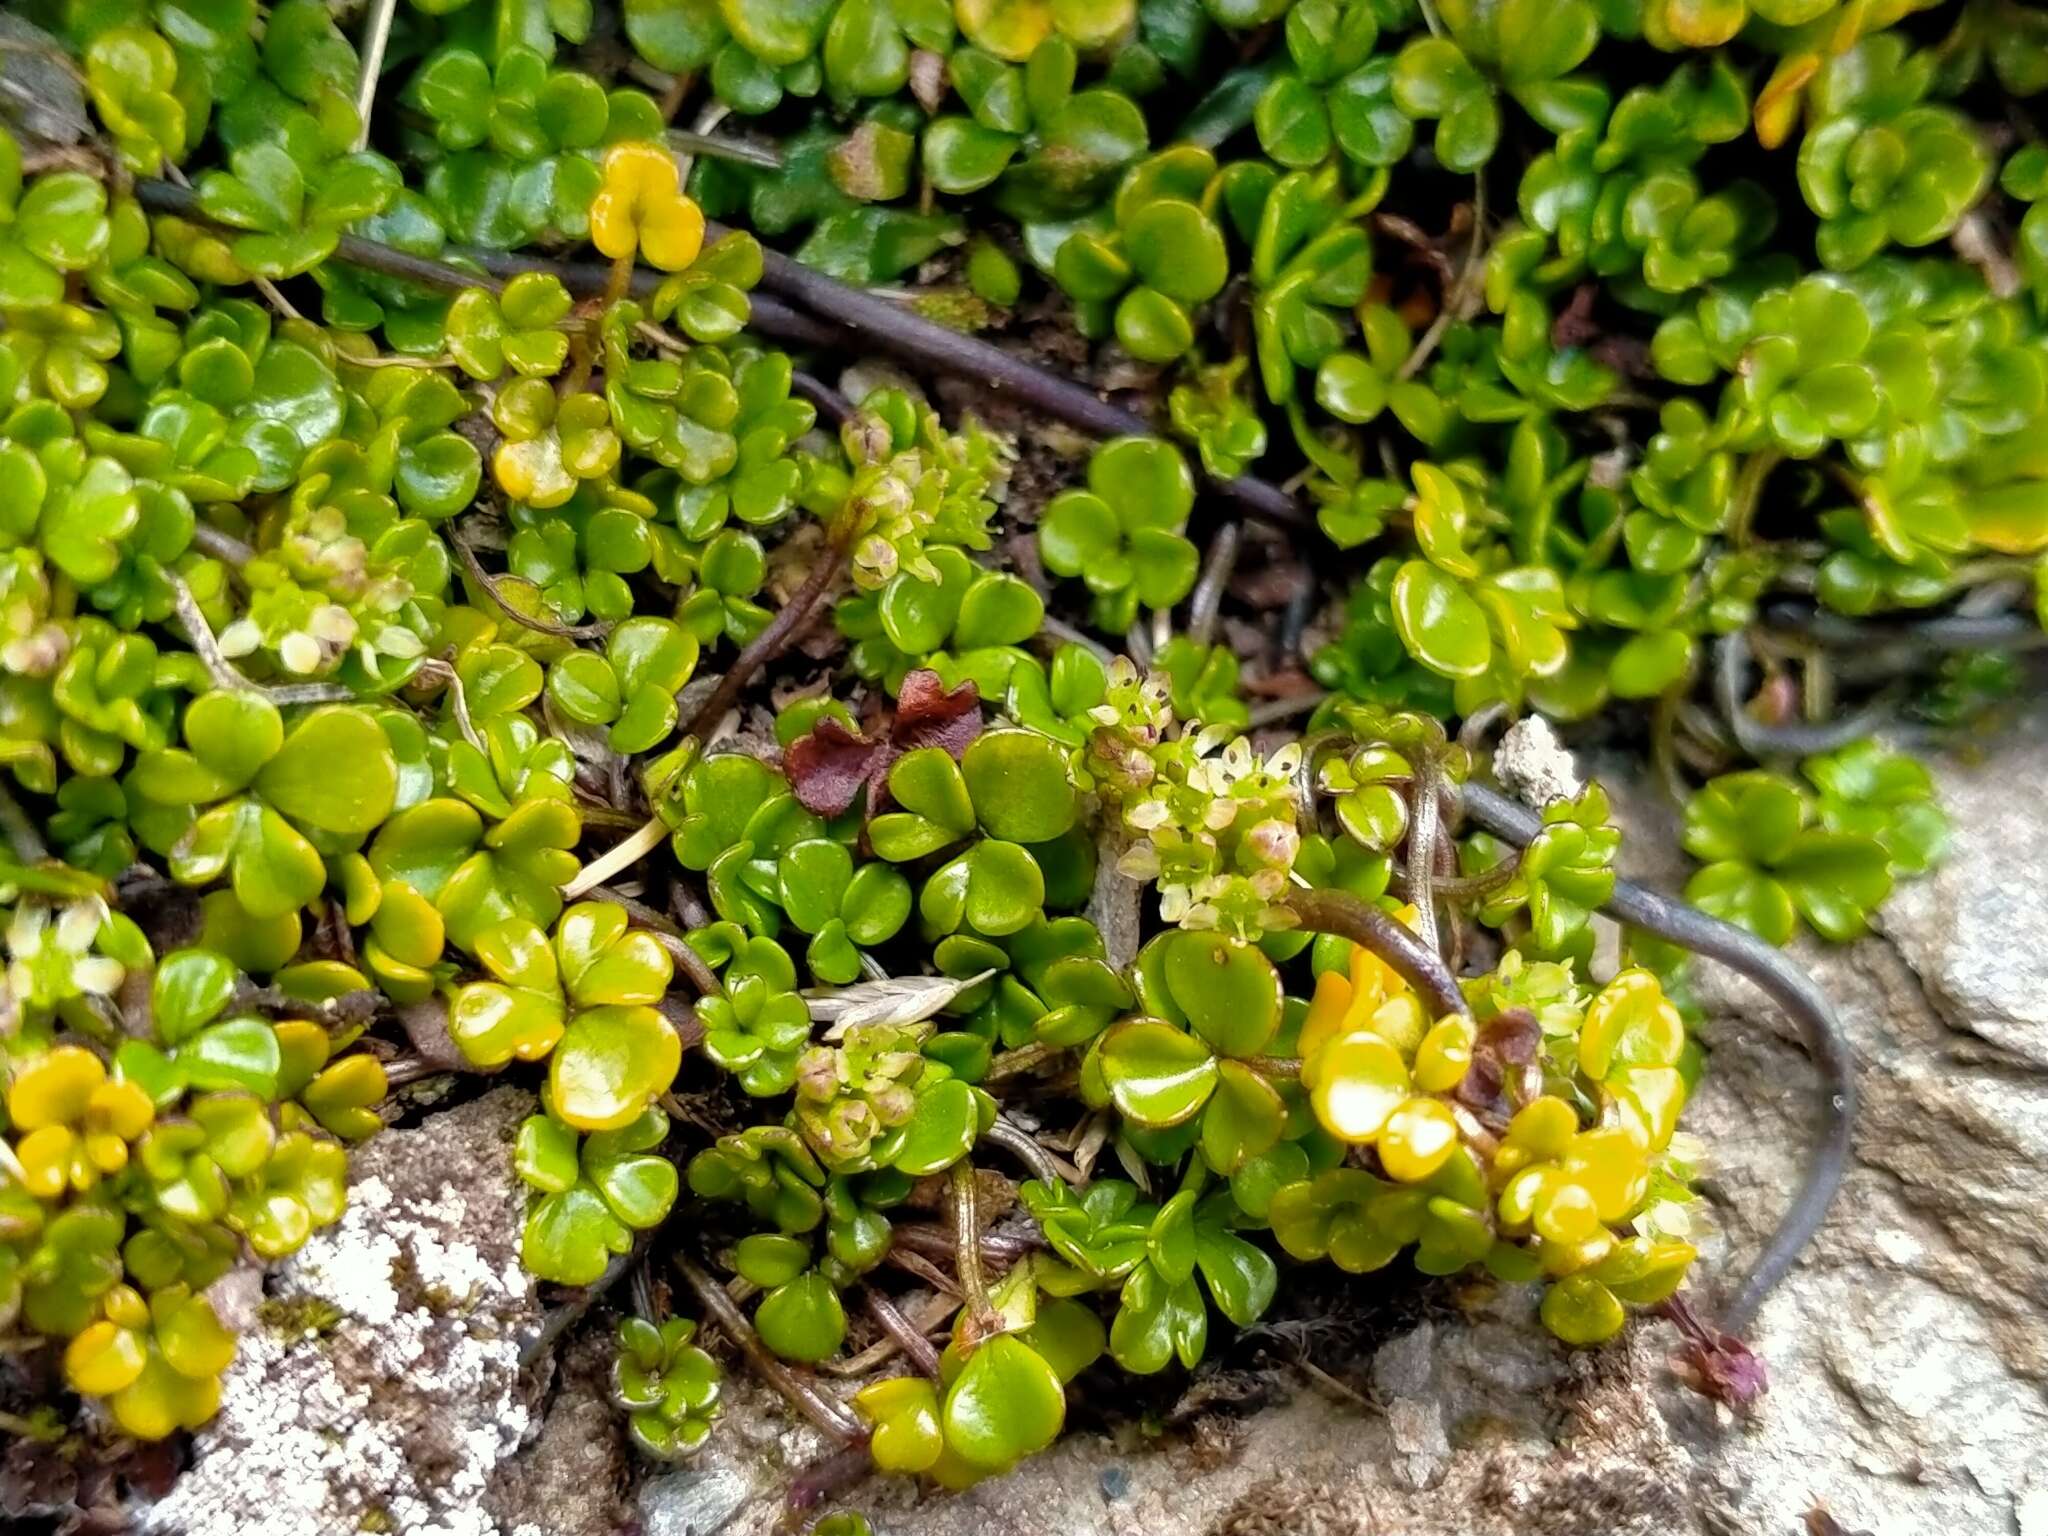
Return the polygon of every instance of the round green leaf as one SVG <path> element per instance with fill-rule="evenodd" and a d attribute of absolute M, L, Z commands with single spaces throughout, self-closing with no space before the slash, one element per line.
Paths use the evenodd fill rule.
<path fill-rule="evenodd" d="M 968 855 L 969 868 L 964 907 L 965 920 L 982 934 L 997 938 L 1015 932 L 1029 924 L 1043 906 L 1045 895 L 1044 873 L 1029 851 L 1015 843 L 991 838 L 975 846 Z"/>
<path fill-rule="evenodd" d="M 670 1087 L 680 1062 L 680 1042 L 673 1027 L 653 1008 L 642 1006 L 604 1006 L 584 1010 L 573 1018 L 550 1058 L 549 1101 L 555 1113 L 568 1124 L 587 1131 L 618 1129 L 634 1120 L 653 1098 Z"/>
<path fill-rule="evenodd" d="M 1271 960 L 1257 947 L 1239 943 L 1212 932 L 1184 931 L 1167 939 L 1161 968 L 1169 996 L 1197 1033 L 1222 1055 L 1242 1058 L 1261 1053 L 1280 1026 L 1283 1000 L 1280 977 Z"/>
<path fill-rule="evenodd" d="M 259 771 L 255 787 L 278 811 L 308 826 L 345 836 L 366 834 L 377 828 L 394 809 L 398 784 L 397 766 L 386 734 L 367 711 L 337 705 L 314 711 L 290 730 L 276 755 Z"/>
<path fill-rule="evenodd" d="M 916 1178 L 945 1171 L 971 1150 L 980 1130 L 980 1110 L 972 1087 L 958 1079 L 945 1079 L 919 1094 L 911 1118 L 889 1142 L 888 1165 Z"/>
<path fill-rule="evenodd" d="M 1391 595 L 1394 618 L 1402 642 L 1414 657 L 1432 670 L 1456 679 L 1483 675 L 1493 652 L 1485 613 L 1456 579 L 1423 560 L 1408 560 L 1396 574 Z"/>
<path fill-rule="evenodd" d="M 1019 1338 L 1001 1333 L 976 1347 L 945 1396 L 942 1418 L 947 1448 L 970 1466 L 985 1472 L 1000 1472 L 1053 1443 L 1064 1424 L 1065 1399 L 1059 1376 L 1052 1366 Z"/>
<path fill-rule="evenodd" d="M 1118 1112 L 1143 1127 L 1164 1128 L 1182 1124 L 1200 1111 L 1214 1090 L 1218 1073 L 1216 1058 L 1202 1040 L 1161 1020 L 1135 1016 L 1112 1027 L 1100 1040 L 1096 1058 Z"/>
<path fill-rule="evenodd" d="M 1032 731 L 1008 730 L 984 733 L 969 746 L 959 764 L 982 828 L 991 837 L 1021 844 L 1043 843 L 1064 834 L 1074 823 L 1079 807 L 1064 752 L 1051 740 Z"/>

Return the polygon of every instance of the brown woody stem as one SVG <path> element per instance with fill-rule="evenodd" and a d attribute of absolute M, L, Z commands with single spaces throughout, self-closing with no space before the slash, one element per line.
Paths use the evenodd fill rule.
<path fill-rule="evenodd" d="M 684 730 L 702 742 L 725 714 L 737 704 L 742 693 L 758 674 L 799 637 L 840 574 L 853 543 L 854 521 L 843 514 L 801 587 L 781 607 L 767 626 L 743 649 Z"/>
<path fill-rule="evenodd" d="M 920 1373 L 936 1381 L 940 1375 L 939 1356 L 930 1341 L 911 1323 L 885 1294 L 871 1285 L 863 1286 L 863 1302 L 870 1316 Z"/>
<path fill-rule="evenodd" d="M 1294 915 L 1299 926 L 1309 931 L 1337 935 L 1369 950 L 1410 983 L 1429 1005 L 1433 1017 L 1470 1012 L 1450 966 L 1419 935 L 1391 915 L 1345 891 L 1330 889 L 1295 889 L 1284 896 L 1279 904 Z"/>
<path fill-rule="evenodd" d="M 770 1351 L 726 1290 L 695 1262 L 680 1254 L 675 1256 L 676 1267 L 706 1313 L 745 1356 L 750 1366 L 822 1432 L 850 1446 L 865 1440 L 865 1433 L 843 1406 L 828 1399 Z"/>
<path fill-rule="evenodd" d="M 989 1295 L 981 1255 L 978 1179 L 970 1160 L 964 1158 L 949 1169 L 951 1193 L 951 1213 L 954 1231 L 956 1271 L 971 1327 L 979 1338 L 993 1331 L 994 1310 Z"/>
<path fill-rule="evenodd" d="M 1151 435 L 1153 425 L 1086 388 L 983 340 L 952 331 L 899 304 L 844 284 L 777 252 L 764 250 L 766 294 L 752 296 L 752 329 L 788 344 L 823 348 L 876 347 L 933 370 L 968 379 L 1093 436 Z M 502 274 L 533 270 L 553 271 L 573 292 L 603 294 L 611 278 L 608 264 L 559 262 L 509 253 L 460 251 L 484 270 L 480 273 L 433 258 L 420 257 L 355 235 L 343 235 L 335 253 L 340 260 L 391 276 L 449 290 L 475 286 L 495 292 L 502 288 Z M 1212 483 L 1216 490 L 1262 521 L 1288 528 L 1306 527 L 1309 521 L 1293 495 L 1269 481 L 1243 476 Z M 151 211 L 204 221 L 196 194 L 157 178 L 139 178 L 134 185 L 139 202 Z M 651 291 L 660 275 L 635 269 L 628 292 Z M 728 231 L 713 225 L 706 233 L 715 239 Z"/>

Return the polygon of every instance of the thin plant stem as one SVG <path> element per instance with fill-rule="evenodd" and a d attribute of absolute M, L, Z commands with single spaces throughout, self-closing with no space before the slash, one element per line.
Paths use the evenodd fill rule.
<path fill-rule="evenodd" d="M 1485 239 L 1486 193 L 1485 179 L 1482 174 L 1475 177 L 1472 210 L 1473 228 L 1466 260 L 1455 283 L 1445 291 L 1442 305 L 1428 328 L 1396 372 L 1396 380 L 1411 380 L 1429 360 L 1466 301 L 1473 284 L 1481 272 Z M 1425 18 L 1431 18 L 1433 32 L 1435 27 L 1429 11 L 1425 8 Z"/>
<path fill-rule="evenodd" d="M 465 687 L 457 670 L 451 663 L 431 657 L 421 665 L 418 676 L 443 682 L 448 691 L 450 706 L 458 728 L 467 744 L 481 754 L 488 756 L 488 746 L 477 729 L 468 708 Z"/>
<path fill-rule="evenodd" d="M 940 1377 L 939 1355 L 930 1342 L 884 1293 L 870 1284 L 862 1287 L 863 1304 L 872 1319 L 920 1373 L 934 1380 Z"/>
<path fill-rule="evenodd" d="M 1451 970 L 1438 951 L 1395 917 L 1343 890 L 1295 888 L 1286 893 L 1279 902 L 1306 931 L 1333 934 L 1367 948 L 1411 984 L 1429 1006 L 1433 1016 L 1469 1013 L 1469 1008 Z"/>
<path fill-rule="evenodd" d="M 266 686 L 255 683 L 235 668 L 222 651 L 192 592 L 180 573 L 166 571 L 165 576 L 172 590 L 176 612 L 194 648 L 218 688 L 257 694 L 280 709 L 296 705 L 347 702 L 356 698 L 354 692 L 342 684 L 314 683 Z"/>
<path fill-rule="evenodd" d="M 1406 843 L 1411 902 L 1417 912 L 1417 931 L 1425 945 L 1434 951 L 1442 951 L 1434 890 L 1438 855 L 1443 842 L 1441 791 L 1446 780 L 1441 761 L 1426 751 L 1419 755 L 1409 799 L 1409 827 Z"/>
<path fill-rule="evenodd" d="M 1081 1184 L 1086 1182 L 1071 1165 L 1064 1166 L 1034 1137 L 1013 1122 L 999 1114 L 984 1135 L 984 1139 L 1012 1153 L 1029 1168 L 1034 1178 L 1050 1187 L 1056 1187 L 1063 1182 Z"/>
<path fill-rule="evenodd" d="M 1316 689 L 1287 698 L 1269 701 L 1249 711 L 1247 721 L 1248 729 L 1257 729 L 1277 724 L 1314 710 L 1331 696 L 1327 690 Z"/>
<path fill-rule="evenodd" d="M 1084 385 L 1062 377 L 986 341 L 951 330 L 908 309 L 833 279 L 775 251 L 766 251 L 763 285 L 773 294 L 855 332 L 862 345 L 889 351 L 906 361 L 969 380 L 1096 437 L 1150 434 L 1151 426 L 1141 418 L 1109 402 Z M 1216 483 L 1219 491 L 1262 520 L 1286 527 L 1305 527 L 1309 519 L 1294 499 L 1272 483 L 1243 476 Z"/>
<path fill-rule="evenodd" d="M 550 637 L 574 640 L 603 638 L 611 633 L 613 624 L 602 620 L 578 625 L 565 624 L 521 611 L 506 599 L 497 585 L 498 579 L 484 569 L 474 547 L 462 533 L 451 527 L 449 537 L 467 574 L 482 587 L 493 603 L 516 625 Z"/>
<path fill-rule="evenodd" d="M 997 1053 L 983 1079 L 984 1083 L 1001 1080 L 1026 1073 L 1062 1054 L 1065 1048 L 1049 1045 L 1043 1042 L 1032 1042 L 1023 1046 Z"/>
<path fill-rule="evenodd" d="M 692 155 L 744 165 L 773 172 L 784 169 L 782 157 L 771 149 L 696 130 L 669 128 L 665 136 L 671 147 Z"/>
<path fill-rule="evenodd" d="M 904 1223 L 895 1227 L 892 1254 L 898 1251 L 951 1258 L 955 1249 L 951 1228 L 929 1223 Z M 1008 1265 L 1045 1245 L 1034 1224 L 1026 1230 L 986 1232 L 980 1240 L 984 1264 Z M 936 1280 L 927 1279 L 938 1288 L 957 1292 L 957 1285 L 941 1274 Z"/>
<path fill-rule="evenodd" d="M 1887 644 L 1910 644 L 1937 652 L 2024 651 L 2048 647 L 2048 631 L 2024 613 L 2008 612 L 1984 614 L 1946 614 L 1906 622 L 1862 621 L 1793 603 L 1778 603 L 1766 608 L 1760 619 L 1765 630 L 1805 636 L 1833 649 L 1862 652 Z"/>
<path fill-rule="evenodd" d="M 1517 849 L 1485 872 L 1468 877 L 1452 878 L 1437 877 L 1432 883 L 1433 894 L 1440 901 L 1459 903 L 1474 903 L 1503 888 L 1512 881 L 1520 867 L 1521 853 Z M 1405 867 L 1396 866 L 1391 873 L 1390 887 L 1404 898 L 1411 897 L 1414 888 Z"/>
<path fill-rule="evenodd" d="M 1206 646 L 1212 642 L 1219 615 L 1222 598 L 1236 565 L 1242 539 L 1241 525 L 1233 520 L 1220 526 L 1213 536 L 1203 571 L 1190 600 L 1187 634 L 1197 645 Z"/>
<path fill-rule="evenodd" d="M 1152 425 L 1085 387 L 981 339 L 954 332 L 911 311 L 829 277 L 773 250 L 764 252 L 767 294 L 752 294 L 750 327 L 767 337 L 800 346 L 888 350 L 906 361 L 974 381 L 1093 436 L 1151 435 Z M 476 272 L 438 259 L 417 256 L 357 235 L 343 235 L 334 254 L 346 263 L 447 291 L 477 286 L 495 294 L 503 289 L 502 275 L 535 270 L 555 273 L 575 293 L 603 292 L 611 269 L 597 264 L 560 262 L 512 253 L 456 251 L 484 269 Z M 1243 476 L 1213 482 L 1216 489 L 1262 521 L 1287 528 L 1306 528 L 1310 520 L 1294 498 L 1272 482 Z M 191 190 L 154 178 L 138 178 L 134 188 L 145 209 L 209 223 Z M 651 292 L 661 279 L 657 272 L 634 270 L 628 291 Z M 729 232 L 715 224 L 706 232 L 715 239 Z"/>
<path fill-rule="evenodd" d="M 849 1445 L 861 1442 L 866 1434 L 845 1408 L 823 1395 L 769 1350 L 729 1293 L 700 1266 L 685 1255 L 676 1254 L 674 1264 L 712 1322 L 735 1344 L 755 1371 L 821 1431 Z"/>
<path fill-rule="evenodd" d="M 1077 627 L 1047 612 L 1041 624 L 1041 633 L 1059 642 L 1077 645 L 1090 652 L 1106 666 L 1114 660 L 1114 653 L 1095 638 Z"/>
<path fill-rule="evenodd" d="M 359 76 L 355 100 L 360 123 L 352 148 L 359 153 L 368 147 L 371 113 L 379 83 L 396 6 L 396 0 L 370 0 L 360 57 Z"/>
<path fill-rule="evenodd" d="M 1746 706 L 1748 636 L 1742 632 L 1724 636 L 1717 644 L 1715 686 L 1720 715 L 1743 752 L 1758 760 L 1784 756 L 1807 756 L 1832 751 L 1871 735 L 1883 719 L 1883 711 L 1873 707 L 1822 721 L 1767 724 L 1757 719 Z"/>
<path fill-rule="evenodd" d="M 202 522 L 195 524 L 192 541 L 195 548 L 239 571 L 256 558 L 256 551 L 249 544 L 208 524 Z"/>
<path fill-rule="evenodd" d="M 995 1312 L 989 1296 L 980 1247 L 979 1180 L 970 1160 L 963 1158 L 949 1169 L 950 1206 L 955 1246 L 955 1266 L 970 1325 L 978 1338 L 994 1331 Z"/>
<path fill-rule="evenodd" d="M 670 829 L 659 817 L 654 817 L 629 836 L 583 867 L 575 878 L 560 888 L 564 901 L 575 900 L 618 875 L 651 853 L 666 840 Z"/>
<path fill-rule="evenodd" d="M 841 573 L 852 546 L 855 525 L 852 518 L 842 515 L 803 583 L 779 609 L 766 627 L 744 648 L 687 725 L 684 733 L 704 741 L 728 711 L 735 707 L 746 687 L 802 633 Z"/>
<path fill-rule="evenodd" d="M 522 1348 L 519 1356 L 521 1368 L 530 1366 L 546 1356 L 561 1337 L 576 1323 L 638 1263 L 644 1251 L 645 1234 L 626 1253 L 615 1256 L 598 1278 L 569 1301 L 548 1311 L 538 1332 Z"/>
<path fill-rule="evenodd" d="M 681 928 L 655 909 L 611 887 L 601 885 L 590 888 L 588 895 L 618 904 L 633 922 L 651 932 L 669 955 L 676 969 L 684 974 L 701 995 L 719 995 L 724 990 L 717 976 L 694 948 L 687 943 Z"/>
<path fill-rule="evenodd" d="M 376 354 L 372 355 L 346 355 L 340 358 L 341 366 L 374 370 L 393 368 L 406 368 L 421 370 L 455 369 L 459 366 L 454 359 L 446 354 L 440 354 L 430 357 L 418 357 L 401 354 Z"/>

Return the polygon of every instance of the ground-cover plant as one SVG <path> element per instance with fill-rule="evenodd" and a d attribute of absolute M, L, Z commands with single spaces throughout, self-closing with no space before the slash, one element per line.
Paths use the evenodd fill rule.
<path fill-rule="evenodd" d="M 0 1327 L 64 1387 L 0 1423 L 161 1439 L 207 1420 L 235 1351 L 208 1287 L 291 1254 L 344 1209 L 347 1148 L 407 1111 L 394 1083 L 507 1074 L 538 1095 L 513 1148 L 528 1269 L 618 1317 L 611 1394 L 642 1452 L 684 1458 L 716 1432 L 721 1372 L 739 1362 L 875 1467 L 960 1489 L 1054 1442 L 1082 1372 L 1148 1377 L 1220 1357 L 1314 1263 L 1531 1286 L 1532 1318 L 1570 1346 L 1598 1347 L 1646 1310 L 1678 1322 L 1692 1377 L 1739 1401 L 1762 1386 L 1754 1360 L 1689 1301 L 1703 1157 L 1679 1120 L 1707 1059 L 1687 1030 L 1686 948 L 1784 978 L 1771 944 L 1854 937 L 1946 839 L 1926 768 L 1875 737 L 1898 704 L 1951 728 L 2015 687 L 2048 608 L 2044 164 L 2006 125 L 2048 82 L 2038 28 L 1984 36 L 1983 6 L 994 0 L 628 0 L 622 60 L 588 6 L 480 0 L 337 21 L 315 0 L 246 6 L 217 28 L 185 10 L 30 3 L 6 50 L 0 139 Z M 1694 912 L 1619 882 L 1608 797 L 1553 759 L 1526 814 L 1488 788 L 1491 730 L 1533 714 L 1642 751 L 1683 806 Z M 1737 1332 L 1824 1211 L 1838 1163 L 1821 1158 L 1799 1211 L 1714 1322 Z M 1827 1147 L 1841 1147 L 1854 1093 L 1825 1015 L 1801 1006 L 1828 1090 Z M 1598 911 L 1623 920 L 1618 963 L 1594 966 Z"/>

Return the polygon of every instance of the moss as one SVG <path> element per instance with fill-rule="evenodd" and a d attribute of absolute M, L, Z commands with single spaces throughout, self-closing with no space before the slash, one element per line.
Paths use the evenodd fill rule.
<path fill-rule="evenodd" d="M 266 1298 L 257 1308 L 257 1320 L 264 1327 L 287 1338 L 327 1337 L 339 1326 L 344 1314 L 339 1307 L 323 1298 L 302 1295 Z"/>

